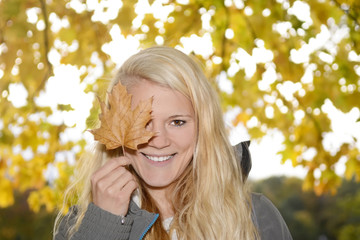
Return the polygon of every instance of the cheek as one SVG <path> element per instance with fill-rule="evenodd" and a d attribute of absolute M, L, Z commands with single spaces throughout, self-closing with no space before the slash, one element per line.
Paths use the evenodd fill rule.
<path fill-rule="evenodd" d="M 139 162 L 139 157 L 140 159 L 141 155 L 140 153 L 128 153 L 127 151 L 126 155 L 130 161 L 130 165 L 132 165 L 135 169 L 138 167 L 136 167 Z"/>
<path fill-rule="evenodd" d="M 196 141 L 196 137 L 195 133 L 191 132 L 187 132 L 189 133 L 185 133 L 181 136 L 178 136 L 177 140 L 179 149 L 183 150 L 183 154 L 186 154 L 186 157 L 192 158 L 193 154 L 195 150 Z"/>

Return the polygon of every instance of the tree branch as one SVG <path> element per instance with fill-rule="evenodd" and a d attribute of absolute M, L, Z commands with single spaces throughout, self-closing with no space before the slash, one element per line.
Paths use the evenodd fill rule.
<path fill-rule="evenodd" d="M 303 110 L 305 114 L 305 116 L 309 118 L 313 123 L 316 130 L 316 133 L 318 141 L 320 143 L 322 142 L 323 136 L 322 138 L 322 133 L 323 131 L 321 126 L 317 120 L 312 113 L 309 113 L 306 108 L 306 107 L 298 97 L 296 97 L 297 102 L 298 100 L 299 105 Z"/>
<path fill-rule="evenodd" d="M 360 22 L 358 21 L 357 17 L 350 12 L 351 6 L 349 6 L 349 9 L 346 9 L 343 8 L 341 3 L 340 3 L 336 0 L 332 0 L 335 4 L 338 7 L 351 19 L 353 20 L 356 26 L 360 26 Z"/>
<path fill-rule="evenodd" d="M 39 0 L 41 5 L 41 8 L 44 20 L 45 27 L 43 32 L 44 46 L 44 53 L 45 63 L 47 67 L 47 69 L 45 72 L 45 74 L 42 81 L 41 82 L 34 94 L 35 94 L 41 90 L 44 86 L 49 77 L 53 74 L 53 67 L 49 60 L 48 56 L 49 50 L 50 52 L 49 35 L 49 23 L 48 19 L 46 3 L 45 0 Z"/>
<path fill-rule="evenodd" d="M 230 13 L 228 7 L 225 6 L 225 3 L 222 3 L 222 7 L 224 8 L 226 14 L 225 15 L 225 23 L 223 31 L 224 31 L 222 35 L 222 41 L 221 52 L 221 56 L 220 56 L 223 61 L 222 62 L 222 69 L 224 69 L 225 71 L 226 68 L 224 60 L 226 55 L 226 47 L 227 39 L 225 34 L 230 24 Z"/>

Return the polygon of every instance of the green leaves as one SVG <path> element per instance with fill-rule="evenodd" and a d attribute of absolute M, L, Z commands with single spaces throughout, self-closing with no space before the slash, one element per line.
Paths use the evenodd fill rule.
<path fill-rule="evenodd" d="M 72 108 L 70 104 L 58 104 L 58 110 L 63 111 L 71 111 L 75 109 L 73 108 Z"/>

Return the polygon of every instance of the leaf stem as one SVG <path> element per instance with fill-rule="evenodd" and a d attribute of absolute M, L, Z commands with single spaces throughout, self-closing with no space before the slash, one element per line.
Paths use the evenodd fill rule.
<path fill-rule="evenodd" d="M 122 148 L 123 155 L 125 158 L 125 148 L 123 143 Z"/>

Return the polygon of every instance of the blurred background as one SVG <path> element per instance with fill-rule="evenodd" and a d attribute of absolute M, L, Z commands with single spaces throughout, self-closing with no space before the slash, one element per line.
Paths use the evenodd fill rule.
<path fill-rule="evenodd" d="M 217 90 L 220 96 L 232 144 L 250 139 L 253 165 L 249 179 L 254 191 L 263 193 L 271 199 L 283 215 L 295 239 L 334 239 L 347 240 L 360 239 L 360 65 L 360 2 L 355 0 L 212 0 L 0 0 L 0 239 L 50 239 L 55 215 L 62 204 L 63 194 L 71 179 L 76 160 L 94 144 L 89 130 L 98 123 L 99 106 L 95 96 L 104 99 L 107 85 L 123 61 L 141 49 L 156 45 L 162 45 L 174 47 L 199 59 L 209 80 Z"/>

